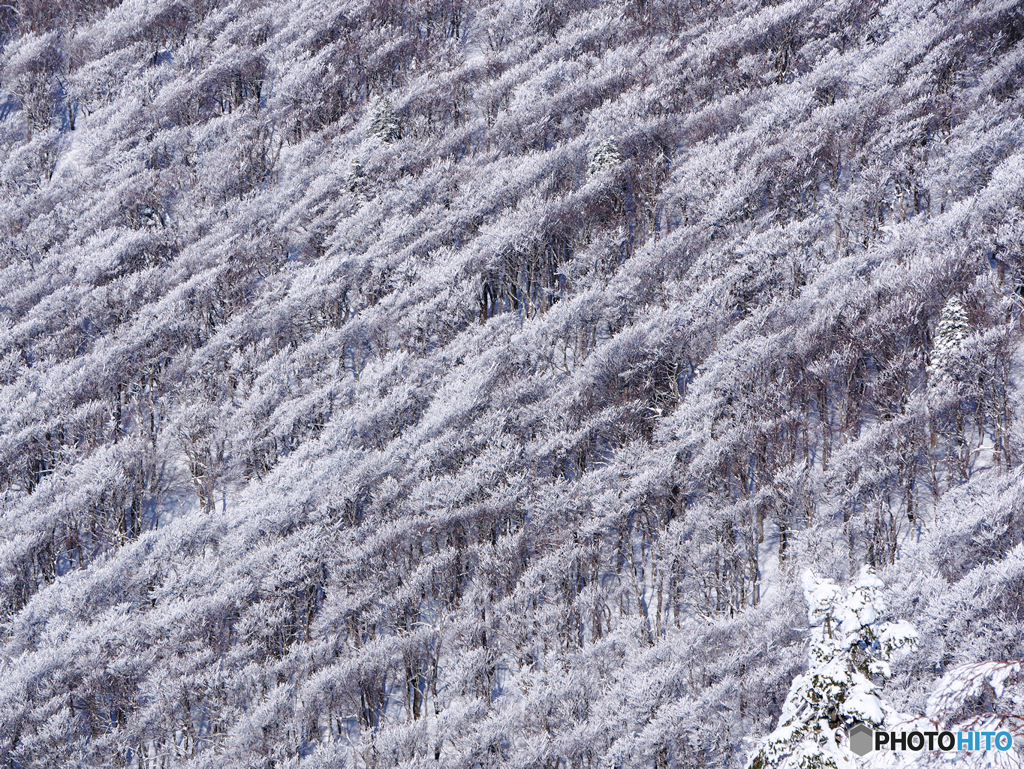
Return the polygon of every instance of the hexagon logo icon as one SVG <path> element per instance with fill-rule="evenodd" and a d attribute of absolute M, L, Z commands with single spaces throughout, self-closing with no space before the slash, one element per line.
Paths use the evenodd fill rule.
<path fill-rule="evenodd" d="M 849 743 L 851 751 L 858 756 L 862 757 L 872 751 L 874 731 L 864 723 L 858 722 L 851 727 L 849 731 Z"/>

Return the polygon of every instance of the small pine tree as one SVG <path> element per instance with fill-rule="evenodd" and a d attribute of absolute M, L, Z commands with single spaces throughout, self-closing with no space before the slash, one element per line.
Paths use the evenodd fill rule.
<path fill-rule="evenodd" d="M 622 157 L 614 141 L 610 139 L 605 139 L 600 142 L 591 149 L 590 157 L 588 167 L 588 174 L 592 176 L 614 168 L 622 163 Z"/>
<path fill-rule="evenodd" d="M 933 385 L 941 382 L 950 383 L 954 381 L 955 377 L 952 372 L 954 356 L 959 349 L 963 340 L 970 334 L 970 328 L 966 312 L 960 300 L 956 297 L 952 297 L 946 303 L 942 310 L 935 334 L 935 341 L 928 365 L 928 380 Z"/>
<path fill-rule="evenodd" d="M 365 173 L 361 161 L 356 158 L 350 165 L 345 181 L 345 190 L 353 194 L 359 196 L 365 179 Z"/>
<path fill-rule="evenodd" d="M 748 763 L 748 769 L 845 769 L 854 766 L 854 756 L 848 747 L 845 731 L 857 721 L 875 727 L 897 718 L 897 713 L 883 700 L 873 677 L 890 677 L 888 661 L 893 650 L 916 643 L 917 633 L 908 622 L 887 623 L 880 620 L 885 608 L 881 595 L 882 584 L 871 567 L 864 567 L 855 583 L 845 593 L 830 580 L 818 578 L 809 570 L 804 574 L 803 585 L 809 608 L 808 616 L 811 627 L 811 642 L 808 671 L 795 679 L 783 707 L 778 726 L 755 750 Z"/>
<path fill-rule="evenodd" d="M 387 144 L 402 138 L 401 125 L 394 111 L 390 99 L 384 98 L 376 102 L 370 126 L 369 133 Z"/>

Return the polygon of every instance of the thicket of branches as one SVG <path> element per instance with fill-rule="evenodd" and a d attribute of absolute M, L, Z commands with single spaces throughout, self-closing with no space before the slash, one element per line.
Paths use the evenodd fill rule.
<path fill-rule="evenodd" d="M 1024 12 L 1008 0 L 675 3 L 661 0 L 135 1 L 14 2 L 0 9 L 0 755 L 5 767 L 491 767 L 712 767 L 740 765 L 750 739 L 770 732 L 805 656 L 798 574 L 806 567 L 839 579 L 870 563 L 893 589 L 890 605 L 920 629 L 920 647 L 886 685 L 896 704 L 920 711 L 933 682 L 955 664 L 1024 658 L 1019 351 L 1022 266 Z"/>

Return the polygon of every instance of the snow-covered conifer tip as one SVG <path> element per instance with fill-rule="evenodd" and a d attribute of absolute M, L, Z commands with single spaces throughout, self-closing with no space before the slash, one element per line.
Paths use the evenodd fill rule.
<path fill-rule="evenodd" d="M 595 175 L 614 168 L 622 163 L 622 157 L 616 144 L 612 139 L 604 139 L 591 148 L 588 169 L 588 175 Z"/>
<path fill-rule="evenodd" d="M 944 304 L 936 330 L 934 346 L 929 359 L 928 374 L 929 383 L 933 386 L 941 382 L 951 383 L 955 378 L 952 372 L 953 359 L 962 342 L 971 332 L 966 312 L 962 303 L 957 297 L 952 297 Z"/>
<path fill-rule="evenodd" d="M 359 159 L 355 159 L 351 163 L 347 172 L 345 182 L 345 188 L 349 193 L 357 194 L 360 190 L 363 184 L 365 174 L 363 166 Z"/>
<path fill-rule="evenodd" d="M 389 143 L 396 141 L 402 137 L 401 125 L 395 113 L 390 99 L 382 98 L 375 103 L 369 131 L 371 135 L 379 138 L 382 142 Z"/>

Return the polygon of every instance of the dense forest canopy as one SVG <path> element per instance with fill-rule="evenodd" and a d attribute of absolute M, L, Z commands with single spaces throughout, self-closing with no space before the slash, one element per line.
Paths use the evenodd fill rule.
<path fill-rule="evenodd" d="M 914 623 L 918 646 L 872 684 L 896 708 L 921 714 L 935 685 L 959 665 L 1024 659 L 1024 537 L 1021 314 L 1024 297 L 1024 8 L 1015 0 L 726 0 L 716 3 L 657 0 L 9 0 L 0 13 L 0 765 L 13 769 L 89 767 L 297 769 L 401 767 L 583 769 L 738 767 L 778 722 L 793 679 L 806 669 L 810 634 L 800 575 L 809 567 L 842 585 L 872 566 L 892 619 Z M 1020 687 L 956 707 L 1024 712 Z"/>

